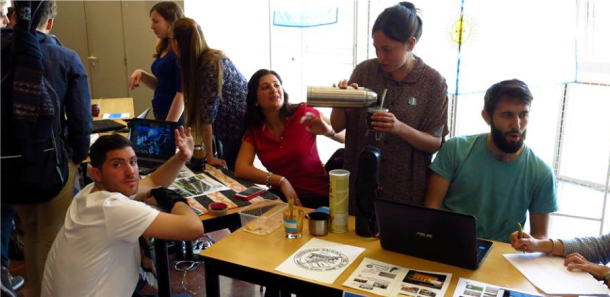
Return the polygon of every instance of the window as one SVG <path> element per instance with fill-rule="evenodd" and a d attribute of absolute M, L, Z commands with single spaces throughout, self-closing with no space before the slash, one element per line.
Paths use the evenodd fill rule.
<path fill-rule="evenodd" d="M 560 211 L 552 217 L 551 236 L 573 236 L 597 234 L 610 231 L 610 220 L 607 215 L 608 184 L 610 165 L 610 90 L 610 7 L 610 0 L 582 0 L 496 1 L 474 0 L 436 1 L 412 0 L 420 8 L 425 30 L 414 52 L 445 77 L 449 88 L 451 136 L 489 132 L 489 128 L 481 117 L 484 91 L 494 83 L 505 79 L 518 78 L 529 84 L 534 96 L 526 143 L 545 161 L 553 167 L 558 179 Z M 272 68 L 281 74 L 292 102 L 304 102 L 306 86 L 329 85 L 338 80 L 348 78 L 354 66 L 366 59 L 376 57 L 370 34 L 375 19 L 382 10 L 399 2 L 386 0 L 314 2 L 318 11 L 336 11 L 337 20 L 320 26 L 308 27 L 273 26 L 273 12 L 300 11 L 306 13 L 314 10 L 308 1 L 269 0 L 265 1 L 200 1 L 186 0 L 186 13 L 200 23 L 210 45 L 225 51 L 248 78 L 259 68 Z M 319 141 L 320 154 L 324 162 L 340 145 L 322 137 Z M 330 110 L 321 110 L 329 116 Z M 459 44 L 460 31 L 463 40 Z"/>

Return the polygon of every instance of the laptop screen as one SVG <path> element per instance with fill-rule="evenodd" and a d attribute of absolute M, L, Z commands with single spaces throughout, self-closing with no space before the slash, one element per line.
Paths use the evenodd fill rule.
<path fill-rule="evenodd" d="M 177 122 L 170 122 L 153 120 L 139 119 L 136 118 L 131 121 L 131 130 L 130 139 L 134 145 L 136 156 L 142 157 L 167 160 L 173 156 L 176 152 L 176 148 L 174 135 L 174 131 L 177 127 Z"/>

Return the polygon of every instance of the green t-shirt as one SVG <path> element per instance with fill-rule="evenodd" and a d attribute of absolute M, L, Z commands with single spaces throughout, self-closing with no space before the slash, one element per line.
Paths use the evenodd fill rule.
<path fill-rule="evenodd" d="M 510 242 L 510 234 L 516 230 L 517 222 L 524 224 L 526 220 L 526 213 L 550 213 L 557 210 L 556 193 L 556 182 L 552 169 L 532 152 L 527 146 L 522 154 L 518 159 L 507 163 L 497 160 L 488 149 L 486 140 L 487 134 L 456 137 L 449 139 L 438 153 L 430 168 L 442 177 L 450 181 L 450 186 L 442 205 L 444 209 L 455 212 L 474 215 L 477 220 L 477 233 L 478 237 L 499 241 Z"/>

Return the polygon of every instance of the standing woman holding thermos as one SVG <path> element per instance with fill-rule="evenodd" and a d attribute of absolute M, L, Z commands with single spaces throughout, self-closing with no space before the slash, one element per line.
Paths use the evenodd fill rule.
<path fill-rule="evenodd" d="M 367 115 L 366 109 L 349 109 L 333 108 L 331 122 L 336 133 L 346 129 L 346 138 L 344 168 L 350 171 L 350 213 L 355 209 L 355 190 L 358 165 L 358 155 L 368 145 L 379 148 L 382 157 L 380 198 L 405 203 L 423 205 L 432 154 L 439 150 L 444 137 L 448 134 L 447 121 L 447 86 L 444 79 L 437 71 L 426 65 L 422 59 L 414 55 L 413 51 L 421 37 L 423 24 L 414 5 L 408 2 L 402 2 L 394 6 L 387 8 L 377 17 L 372 30 L 372 37 L 377 57 L 363 62 L 356 66 L 349 80 L 340 82 L 339 87 L 344 88 L 362 86 L 373 90 L 380 95 L 387 89 L 384 107 L 390 110 Z M 373 130 L 367 129 L 367 117 L 371 117 Z"/>

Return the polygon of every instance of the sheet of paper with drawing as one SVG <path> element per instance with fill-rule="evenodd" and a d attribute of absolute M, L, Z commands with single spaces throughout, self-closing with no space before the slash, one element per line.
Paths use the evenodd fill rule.
<path fill-rule="evenodd" d="M 564 265 L 564 258 L 558 257 L 548 256 L 542 253 L 535 253 L 527 254 L 516 253 L 502 255 L 516 268 L 535 286 L 542 290 L 544 293 L 552 295 L 606 295 L 610 294 L 610 290 L 587 273 L 580 271 L 568 271 Z"/>
<path fill-rule="evenodd" d="M 454 292 L 453 297 L 471 297 L 469 296 L 476 297 L 539 297 L 542 295 L 536 294 L 528 293 L 498 286 L 463 278 L 460 278 Z"/>
<path fill-rule="evenodd" d="M 332 284 L 336 279 L 347 267 L 353 263 L 356 259 L 364 250 L 363 248 L 313 238 L 309 241 L 277 267 L 275 270 L 284 273 L 329 284 Z"/>
<path fill-rule="evenodd" d="M 450 283 L 452 274 L 446 273 L 418 270 L 402 267 L 366 258 L 365 257 L 359 266 L 343 284 L 343 286 L 349 287 L 383 296 L 402 296 L 441 297 L 445 294 Z"/>

